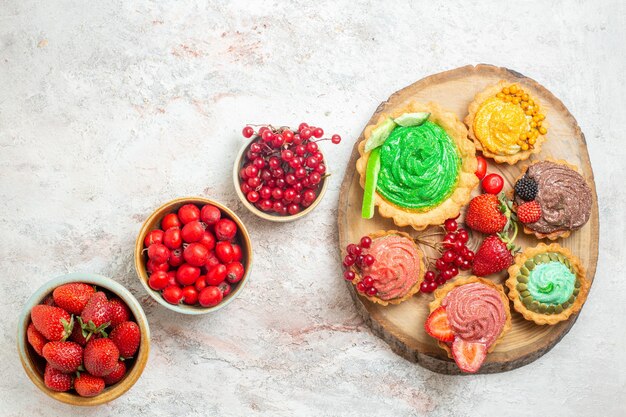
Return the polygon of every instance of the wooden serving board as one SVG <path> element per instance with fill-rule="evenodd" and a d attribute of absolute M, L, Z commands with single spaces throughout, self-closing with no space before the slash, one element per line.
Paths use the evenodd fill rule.
<path fill-rule="evenodd" d="M 514 165 L 489 163 L 488 172 L 500 173 L 505 181 L 505 191 L 511 190 L 515 180 L 528 162 L 548 157 L 565 160 L 578 167 L 593 191 L 594 201 L 590 220 L 582 229 L 556 242 L 569 249 L 581 259 L 587 271 L 587 279 L 593 280 L 597 264 L 599 231 L 598 207 L 594 180 L 584 136 L 574 118 L 560 100 L 537 82 L 509 69 L 482 64 L 475 66 L 467 66 L 429 76 L 395 93 L 386 101 L 380 104 L 368 124 L 374 123 L 380 113 L 409 99 L 425 102 L 433 101 L 456 113 L 461 122 L 467 114 L 467 108 L 476 93 L 502 79 L 518 83 L 533 96 L 540 100 L 549 124 L 549 130 L 541 152 L 530 159 Z M 380 306 L 360 297 L 351 284 L 347 283 L 357 308 L 375 334 L 387 342 L 396 353 L 433 371 L 449 374 L 460 374 L 457 366 L 425 331 L 423 325 L 429 311 L 428 306 L 434 295 L 419 293 L 411 299 L 394 306 Z M 488 356 L 479 373 L 492 373 L 510 370 L 532 362 L 550 350 L 572 328 L 577 316 L 553 326 L 540 326 L 525 320 L 511 306 L 513 328 Z M 355 165 L 358 158 L 357 143 L 364 139 L 362 134 L 357 140 L 341 187 L 338 214 L 339 244 L 343 259 L 346 245 L 373 231 L 397 229 L 392 220 L 380 217 L 377 212 L 373 219 L 367 220 L 361 218 L 362 191 Z M 537 245 L 539 240 L 520 232 L 515 242 L 524 248 Z M 430 234 L 438 230 L 434 226 L 420 233 L 407 227 L 399 229 L 416 236 Z M 468 245 L 475 250 L 482 239 L 481 234 L 474 234 Z M 488 277 L 502 284 L 507 276 L 504 272 Z M 431 257 L 435 254 L 422 245 L 422 249 Z M 586 302 L 594 302 L 592 293 Z M 479 186 L 472 195 L 479 195 Z"/>

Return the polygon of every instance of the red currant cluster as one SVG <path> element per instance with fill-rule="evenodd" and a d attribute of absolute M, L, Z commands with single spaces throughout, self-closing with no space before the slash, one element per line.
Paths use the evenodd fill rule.
<path fill-rule="evenodd" d="M 368 254 L 363 251 L 371 247 L 372 239 L 368 236 L 363 236 L 360 240 L 360 245 L 350 244 L 346 248 L 347 254 L 342 262 L 345 269 L 344 274 L 344 278 L 348 281 L 353 282 L 356 277 L 356 274 L 352 267 L 355 267 L 361 270 L 366 267 L 372 266 L 376 260 L 371 254 Z M 379 292 L 374 286 L 374 281 L 372 277 L 367 275 L 357 282 L 356 289 L 361 293 L 370 296 L 374 296 Z"/>
<path fill-rule="evenodd" d="M 458 227 L 456 219 L 449 219 L 444 222 L 444 227 L 447 232 L 443 239 L 442 243 L 443 251 L 435 263 L 435 268 L 438 272 L 430 270 L 425 273 L 424 280 L 421 284 L 420 290 L 425 293 L 431 293 L 438 287 L 459 274 L 459 270 L 467 270 L 471 269 L 475 254 L 466 245 L 469 239 L 469 235 L 467 230 Z"/>
<path fill-rule="evenodd" d="M 329 139 L 335 144 L 340 143 L 341 137 L 336 134 L 329 138 L 323 138 L 324 130 L 301 122 L 296 132 L 287 127 L 275 128 L 271 126 L 262 126 L 257 133 L 251 125 L 244 127 L 242 133 L 245 138 L 256 137 L 246 153 L 244 164 L 240 171 L 240 186 L 248 201 L 264 212 L 273 212 L 281 216 L 294 215 L 312 204 L 317 198 L 321 182 L 326 174 L 326 168 L 323 155 L 318 146 L 318 142 Z"/>

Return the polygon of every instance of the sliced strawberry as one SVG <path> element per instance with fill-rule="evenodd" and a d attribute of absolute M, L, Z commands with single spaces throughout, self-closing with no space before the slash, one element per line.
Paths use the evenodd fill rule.
<path fill-rule="evenodd" d="M 444 307 L 442 306 L 433 311 L 426 320 L 425 325 L 425 329 L 428 334 L 437 339 L 444 342 L 452 342 L 454 339 L 454 334 L 447 317 L 447 313 Z"/>
<path fill-rule="evenodd" d="M 456 338 L 452 344 L 452 351 L 453 357 L 460 370 L 467 373 L 474 373 L 479 370 L 486 357 L 487 351 L 487 346 L 483 343 L 467 342 L 460 338 Z"/>

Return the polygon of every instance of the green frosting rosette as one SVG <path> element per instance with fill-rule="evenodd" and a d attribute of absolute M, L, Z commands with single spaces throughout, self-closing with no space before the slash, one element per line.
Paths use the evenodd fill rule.
<path fill-rule="evenodd" d="M 418 126 L 397 126 L 391 132 L 381 148 L 380 155 L 380 170 L 376 187 L 378 193 L 390 202 L 400 207 L 418 211 L 425 211 L 442 203 L 453 193 L 458 181 L 461 161 L 455 144 L 442 127 L 430 121 L 426 121 Z"/>

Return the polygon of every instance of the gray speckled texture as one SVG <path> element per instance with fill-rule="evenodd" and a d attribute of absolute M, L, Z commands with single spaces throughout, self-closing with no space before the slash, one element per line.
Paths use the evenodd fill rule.
<path fill-rule="evenodd" d="M 361 1 L 269 3 L 202 1 L 56 1 L 0 0 L 0 199 L 2 242 L 0 249 L 0 364 L 0 414 L 4 416 L 44 416 L 77 414 L 88 416 L 256 415 L 271 416 L 380 415 L 409 416 L 550 415 L 618 417 L 626 414 L 621 396 L 626 392 L 626 342 L 624 186 L 616 181 L 626 176 L 624 142 L 626 6 L 623 1 L 429 2 L 370 3 Z M 335 219 L 339 185 L 355 138 L 378 104 L 391 93 L 425 75 L 480 61 L 506 66 L 534 78 L 559 96 L 577 118 L 587 138 L 600 200 L 602 234 L 597 276 L 587 304 L 574 328 L 553 350 L 531 365 L 504 374 L 463 377 L 440 376 L 398 357 L 363 325 L 338 274 Z M 151 358 L 141 379 L 125 396 L 101 408 L 76 410 L 47 398 L 27 379 L 18 361 L 15 343 L 17 313 L 35 288 L 52 277 L 71 271 L 91 271 L 111 276 L 129 288 L 143 303 L 153 331 Z M 132 263 L 133 242 L 142 221 L 159 204 L 174 197 L 194 194 L 211 196 L 233 207 L 249 225 L 256 252 L 254 275 L 241 297 L 216 315 L 192 318 L 171 314 L 148 298 L 136 277 Z M 245 212 L 232 190 L 230 170 L 245 122 L 295 124 L 304 120 L 342 134 L 347 142 L 326 153 L 334 174 L 327 196 L 314 213 L 296 224 L 268 224 Z"/>

